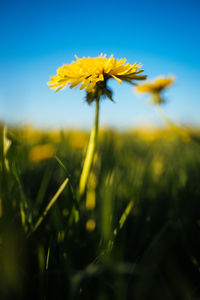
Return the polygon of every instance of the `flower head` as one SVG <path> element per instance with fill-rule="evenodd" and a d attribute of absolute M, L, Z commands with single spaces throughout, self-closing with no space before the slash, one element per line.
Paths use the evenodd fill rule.
<path fill-rule="evenodd" d="M 153 81 L 145 83 L 136 87 L 136 91 L 139 93 L 147 93 L 151 94 L 152 98 L 152 102 L 155 103 L 159 104 L 164 102 L 164 100 L 162 96 L 161 97 L 161 92 L 171 85 L 174 81 L 175 80 L 173 76 L 169 76 L 171 77 L 159 77 Z"/>
<path fill-rule="evenodd" d="M 123 59 L 117 60 L 111 54 L 110 58 L 106 58 L 106 56 L 101 54 L 99 57 L 93 58 L 89 57 L 80 59 L 76 56 L 76 61 L 58 68 L 56 76 L 51 76 L 50 82 L 48 83 L 51 88 L 57 91 L 65 87 L 69 84 L 71 89 L 72 88 L 80 84 L 81 84 L 80 89 L 85 89 L 87 93 L 86 100 L 90 103 L 95 99 L 99 98 L 103 95 L 106 96 L 112 100 L 112 92 L 108 89 L 106 84 L 108 79 L 113 78 L 121 84 L 121 80 L 134 84 L 133 80 L 142 80 L 146 79 L 146 75 L 137 75 L 143 72 L 141 65 L 136 63 L 132 65 L 128 63 L 125 63 L 127 59 Z"/>

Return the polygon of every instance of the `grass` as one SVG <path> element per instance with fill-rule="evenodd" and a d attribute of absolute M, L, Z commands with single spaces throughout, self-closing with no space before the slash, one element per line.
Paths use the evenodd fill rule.
<path fill-rule="evenodd" d="M 80 177 L 89 137 L 89 133 L 72 131 L 59 131 L 44 132 L 30 127 L 16 128 L 9 127 L 6 133 L 1 125 L 0 147 L 1 151 L 0 198 L 0 294 L 0 299 L 49 299 L 53 298 L 64 299 L 184 299 L 198 299 L 200 292 L 199 286 L 200 280 L 200 185 L 200 131 L 190 129 L 190 140 L 172 129 L 147 130 L 143 129 L 124 132 L 119 132 L 110 129 L 100 131 L 98 148 L 96 152 L 93 166 L 84 195 L 78 204 L 77 199 Z M 74 206 L 78 209 L 80 219 L 78 223 L 74 222 L 73 213 Z"/>

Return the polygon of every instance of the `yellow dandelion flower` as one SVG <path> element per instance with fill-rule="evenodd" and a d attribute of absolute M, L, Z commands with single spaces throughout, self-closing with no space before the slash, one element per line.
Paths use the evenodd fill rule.
<path fill-rule="evenodd" d="M 51 80 L 48 83 L 51 89 L 55 89 L 57 91 L 65 87 L 69 84 L 71 89 L 72 88 L 80 84 L 81 84 L 80 89 L 85 89 L 87 93 L 86 99 L 89 104 L 95 99 L 99 99 L 102 95 L 107 97 L 112 100 L 112 92 L 107 88 L 106 83 L 108 79 L 113 78 L 119 83 L 121 84 L 122 80 L 130 83 L 134 84 L 133 80 L 142 80 L 146 79 L 146 75 L 138 75 L 143 72 L 140 64 L 134 63 L 132 66 L 130 63 L 126 63 L 126 59 L 117 60 L 112 55 L 108 58 L 104 55 L 101 54 L 99 57 L 92 58 L 90 57 L 86 58 L 84 57 L 81 59 L 76 56 L 77 61 L 70 64 L 64 65 L 57 69 L 57 76 L 50 76 Z"/>
<path fill-rule="evenodd" d="M 175 78 L 172 76 L 168 77 L 159 77 L 156 79 L 150 82 L 140 85 L 136 87 L 136 91 L 139 93 L 148 93 L 152 95 L 152 102 L 155 103 L 159 104 L 164 102 L 164 100 L 160 93 L 168 87 L 174 82 Z"/>
<path fill-rule="evenodd" d="M 166 78 L 162 77 L 158 77 L 157 79 L 151 82 L 148 82 L 142 85 L 137 86 L 137 92 L 144 93 L 151 93 L 160 92 L 165 89 L 169 86 L 174 82 L 174 77 L 170 77 Z"/>
<path fill-rule="evenodd" d="M 55 153 L 56 152 L 56 148 L 51 144 L 46 144 L 44 145 L 38 145 L 33 147 L 29 152 L 29 160 L 36 163 L 42 160 L 48 159 L 52 157 Z"/>

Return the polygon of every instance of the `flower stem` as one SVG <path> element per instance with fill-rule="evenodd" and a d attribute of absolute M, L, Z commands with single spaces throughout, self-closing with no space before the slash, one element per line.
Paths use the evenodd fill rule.
<path fill-rule="evenodd" d="M 160 116 L 164 121 L 165 122 L 171 127 L 174 128 L 178 128 L 178 126 L 173 123 L 166 115 L 160 106 L 161 105 L 157 105 L 155 106 L 156 110 Z"/>
<path fill-rule="evenodd" d="M 189 132 L 185 129 L 180 127 L 180 126 L 177 125 L 172 121 L 168 118 L 160 106 L 161 105 L 156 105 L 156 109 L 161 118 L 176 132 L 184 139 L 182 140 L 188 141 L 192 140 L 191 139 Z"/>
<path fill-rule="evenodd" d="M 92 129 L 90 137 L 86 155 L 84 163 L 83 168 L 80 179 L 78 195 L 78 201 L 80 201 L 80 200 L 83 195 L 85 191 L 88 179 L 93 161 L 96 146 L 98 130 L 99 118 L 99 98 L 97 98 L 96 101 L 96 105 L 95 120 L 93 129 Z"/>

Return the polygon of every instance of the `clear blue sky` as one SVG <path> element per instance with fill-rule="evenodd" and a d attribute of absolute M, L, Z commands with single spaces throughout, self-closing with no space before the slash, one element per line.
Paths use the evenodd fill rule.
<path fill-rule="evenodd" d="M 164 108 L 167 114 L 176 122 L 200 124 L 200 106 L 200 0 L 176 0 L 158 1 L 154 0 L 92 1 L 68 1 L 6 0 L 0 2 L 0 34 L 1 38 L 0 55 L 0 119 L 10 123 L 20 123 L 31 122 L 39 126 L 64 126 L 89 128 L 93 121 L 93 106 L 89 106 L 84 101 L 84 92 L 77 89 L 68 89 L 56 93 L 48 88 L 46 84 L 50 75 L 55 75 L 58 67 L 64 64 L 71 63 L 75 53 L 79 56 L 97 56 L 101 53 L 112 54 L 117 58 L 126 57 L 129 63 L 141 62 L 149 79 L 162 75 L 174 74 L 177 79 L 176 83 L 167 91 L 166 96 L 168 101 Z M 139 97 L 134 94 L 132 87 L 127 84 L 120 85 L 110 79 L 110 86 L 114 92 L 115 105 L 108 100 L 102 101 L 100 120 L 102 126 L 106 125 L 124 128 L 148 123 L 155 124 L 162 124 L 153 107 L 147 105 L 148 100 L 146 96 Z"/>

